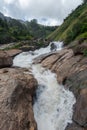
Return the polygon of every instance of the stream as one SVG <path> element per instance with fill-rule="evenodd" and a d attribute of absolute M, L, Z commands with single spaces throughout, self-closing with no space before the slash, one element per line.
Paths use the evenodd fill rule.
<path fill-rule="evenodd" d="M 52 50 L 51 48 L 51 44 L 53 43 L 50 43 L 48 47 L 42 48 L 38 50 L 26 52 L 24 52 L 20 54 L 15 57 L 13 62 L 14 64 L 14 66 L 24 67 L 26 68 L 30 68 L 32 73 L 37 80 L 38 82 L 38 87 L 36 91 L 36 94 L 34 98 L 34 103 L 33 108 L 34 112 L 34 116 L 37 123 L 38 130 L 65 130 L 67 124 L 72 122 L 73 108 L 74 103 L 75 105 L 75 98 L 73 94 L 73 93 L 68 90 L 65 89 L 63 85 L 60 85 L 58 84 L 56 74 L 52 73 L 50 70 L 46 70 L 48 69 L 42 67 L 41 64 L 33 64 L 34 59 L 43 54 L 49 53 L 53 53 L 55 51 L 60 51 L 62 48 L 62 42 L 54 42 L 56 48 Z"/>

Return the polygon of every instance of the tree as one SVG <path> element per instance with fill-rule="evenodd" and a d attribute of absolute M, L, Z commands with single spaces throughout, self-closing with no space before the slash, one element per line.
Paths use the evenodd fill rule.
<path fill-rule="evenodd" d="M 83 3 L 87 3 L 87 0 L 83 0 Z"/>

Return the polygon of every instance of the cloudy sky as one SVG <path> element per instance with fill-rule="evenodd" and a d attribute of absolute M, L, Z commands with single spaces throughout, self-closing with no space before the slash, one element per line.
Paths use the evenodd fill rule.
<path fill-rule="evenodd" d="M 49 25 L 58 25 L 62 23 L 64 18 L 74 9 L 79 5 L 81 4 L 82 0 L 0 0 L 0 11 L 5 14 L 4 15 L 19 19 L 26 20 L 30 20 L 34 18 L 34 19 L 38 19 L 38 22 L 42 24 Z"/>

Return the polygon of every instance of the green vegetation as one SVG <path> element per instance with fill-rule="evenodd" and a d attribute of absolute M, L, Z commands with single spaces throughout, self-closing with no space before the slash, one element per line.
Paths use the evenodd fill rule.
<path fill-rule="evenodd" d="M 19 40 L 24 40 L 30 38 L 31 38 L 31 36 L 29 32 L 26 27 L 22 25 L 19 21 L 12 19 L 8 22 L 6 20 L 0 19 L 0 44 L 6 43 Z"/>
<path fill-rule="evenodd" d="M 46 38 L 46 36 L 47 36 L 54 31 L 57 27 L 58 26 L 49 27 L 51 26 L 46 26 L 38 24 L 36 19 L 31 20 L 29 23 L 27 20 L 26 25 L 28 29 L 29 31 L 30 29 L 30 33 L 33 37 L 37 39 L 38 38 Z"/>
<path fill-rule="evenodd" d="M 4 15 L 4 19 L 0 18 L 0 44 L 5 44 L 5 43 L 21 41 L 26 40 L 32 41 L 33 40 L 45 39 L 46 38 L 52 40 L 57 40 L 62 41 L 66 44 L 68 44 L 75 40 L 84 39 L 82 38 L 87 38 L 87 0 L 83 0 L 83 4 L 79 6 L 73 11 L 72 12 L 68 17 L 64 19 L 64 21 L 62 25 L 57 27 L 58 26 L 53 27 L 45 26 L 38 24 L 36 19 L 31 20 L 30 22 L 26 21 L 26 22 L 19 20 L 9 18 L 8 20 Z M 42 46 L 42 42 L 38 42 L 36 43 L 40 46 Z"/>
<path fill-rule="evenodd" d="M 84 3 L 76 8 L 76 10 L 71 13 L 64 21 L 62 25 L 57 28 L 53 33 L 48 36 L 48 39 L 63 41 L 64 41 L 65 44 L 67 44 L 77 39 L 83 38 L 87 38 L 87 1 L 85 2 L 84 0 Z"/>
<path fill-rule="evenodd" d="M 21 49 L 24 50 L 22 49 L 26 50 L 30 50 L 31 48 L 31 51 L 34 47 L 34 49 L 38 49 L 42 47 L 46 47 L 49 43 L 49 41 L 42 39 L 34 39 L 36 40 L 32 39 L 34 40 L 27 40 L 15 42 L 11 44 L 10 42 L 10 44 L 6 44 L 1 47 L 3 48 L 0 48 L 1 50 L 5 50 L 16 49 Z"/>
<path fill-rule="evenodd" d="M 83 51 L 83 55 L 86 56 L 87 56 L 87 49 L 86 49 Z"/>
<path fill-rule="evenodd" d="M 55 27 L 44 26 L 39 24 L 38 24 L 36 19 L 29 21 L 31 22 L 26 21 L 26 22 L 19 20 L 9 18 L 9 19 L 2 14 L 4 18 L 5 19 L 0 18 L 0 44 L 4 44 L 6 43 L 19 41 L 26 40 L 30 40 L 35 39 L 44 38 L 51 33 L 57 28 Z"/>

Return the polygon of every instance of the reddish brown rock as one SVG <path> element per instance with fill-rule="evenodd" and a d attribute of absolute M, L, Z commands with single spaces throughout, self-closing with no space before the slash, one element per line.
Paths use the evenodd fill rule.
<path fill-rule="evenodd" d="M 13 61 L 11 57 L 4 51 L 0 51 L 0 68 L 9 67 L 13 64 Z"/>
<path fill-rule="evenodd" d="M 9 56 L 13 57 L 21 53 L 22 51 L 23 50 L 15 49 L 10 49 L 12 50 L 7 50 L 6 52 Z"/>
<path fill-rule="evenodd" d="M 34 95 L 37 84 L 37 82 L 32 75 L 28 74 L 26 70 L 17 68 L 5 68 L 0 70 L 0 130 L 37 130 L 36 121 L 35 123 L 34 117 L 32 105 L 33 103 L 33 95 Z"/>

